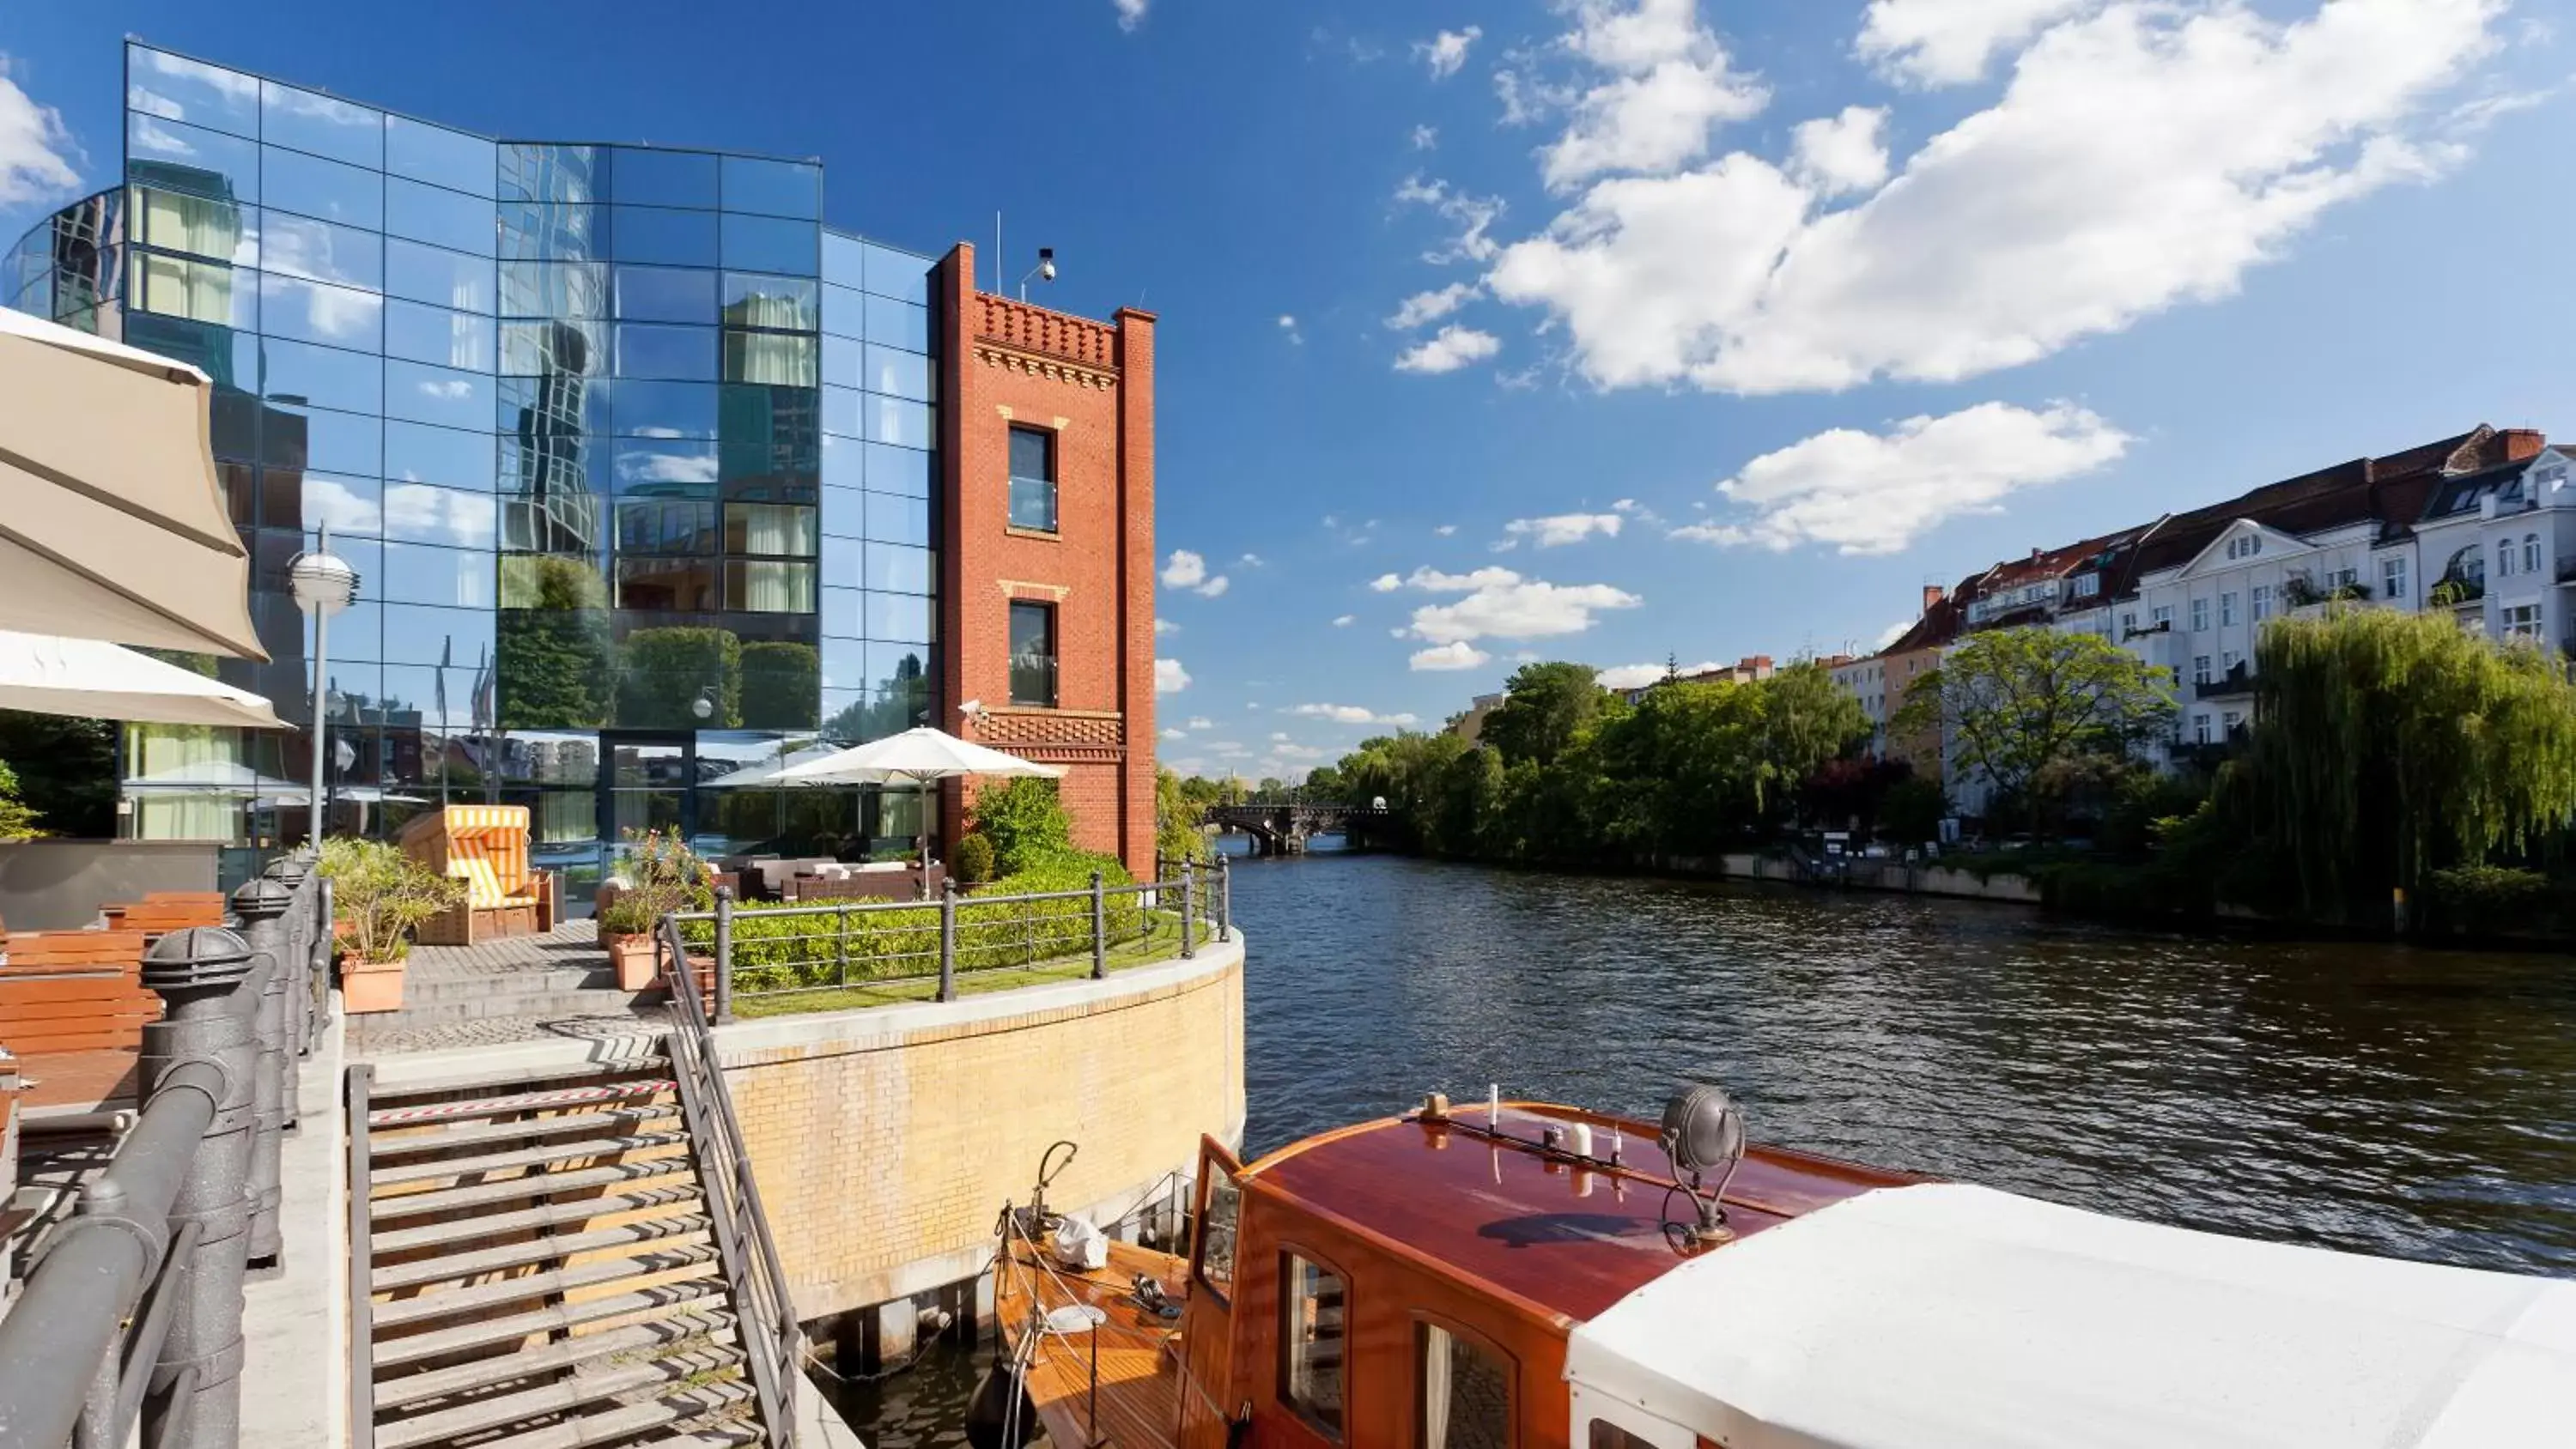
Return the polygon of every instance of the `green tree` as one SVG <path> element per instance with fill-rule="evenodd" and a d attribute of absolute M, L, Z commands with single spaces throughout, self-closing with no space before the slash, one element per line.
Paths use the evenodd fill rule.
<path fill-rule="evenodd" d="M 1878 815 L 1878 832 L 1899 844 L 1919 844 L 1934 840 L 1938 834 L 1940 820 L 1949 814 L 1949 803 L 1937 779 L 1914 777 L 1897 782 L 1888 789 Z"/>
<path fill-rule="evenodd" d="M 1481 743 L 1499 751 L 1507 763 L 1525 759 L 1548 765 L 1599 717 L 1610 694 L 1598 685 L 1596 671 L 1589 666 L 1566 661 L 1523 665 L 1508 681 L 1506 700 L 1487 715 L 1480 732 Z"/>
<path fill-rule="evenodd" d="M 496 625 L 498 724 L 504 729 L 587 728 L 606 724 L 609 704 L 616 692 L 605 586 L 596 569 L 584 560 L 550 555 L 504 555 L 501 561 L 502 607 Z"/>
<path fill-rule="evenodd" d="M 34 838 L 44 833 L 39 827 L 40 814 L 21 801 L 18 777 L 5 761 L 0 761 L 0 840 L 20 840 Z"/>
<path fill-rule="evenodd" d="M 1169 769 L 1158 769 L 1156 794 L 1157 816 L 1157 850 L 1160 855 L 1173 859 L 1206 859 L 1211 853 L 1208 837 L 1200 827 L 1207 803 L 1189 786 L 1205 782 L 1185 781 Z"/>
<path fill-rule="evenodd" d="M 672 626 L 634 630 L 624 642 L 617 692 L 617 724 L 626 728 L 723 729 L 739 728 L 742 720 L 743 678 L 741 640 L 728 630 L 709 626 Z M 701 701 L 708 706 L 706 714 L 696 712 Z"/>
<path fill-rule="evenodd" d="M 2091 753 L 2125 758 L 2143 741 L 2169 730 L 2176 706 L 2167 676 L 2099 635 L 2027 627 L 1975 633 L 1950 650 L 1939 667 L 1916 680 L 1891 725 L 1899 733 L 1943 731 L 1952 761 L 1964 775 L 1979 776 L 2001 797 L 2027 800 L 2042 771 Z"/>
<path fill-rule="evenodd" d="M 113 721 L 0 710 L 0 759 L 12 762 L 17 773 L 16 798 L 43 821 L 47 834 L 102 840 L 117 834 L 115 812 L 120 783 L 118 728 Z"/>
<path fill-rule="evenodd" d="M 794 641 L 746 642 L 740 648 L 741 683 L 741 715 L 746 728 L 800 730 L 815 728 L 820 685 L 819 651 L 812 645 Z"/>
<path fill-rule="evenodd" d="M 1012 876 L 1071 852 L 1070 820 L 1062 804 L 1056 779 L 1022 777 L 978 790 L 968 828 L 991 841 L 998 875 Z"/>

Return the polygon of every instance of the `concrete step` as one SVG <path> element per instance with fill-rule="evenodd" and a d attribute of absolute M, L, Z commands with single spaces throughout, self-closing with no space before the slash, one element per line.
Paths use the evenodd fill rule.
<path fill-rule="evenodd" d="M 702 1194 L 694 1182 L 643 1188 L 615 1195 L 575 1199 L 514 1212 L 490 1213 L 417 1227 L 376 1232 L 370 1238 L 372 1253 L 381 1259 L 426 1248 L 517 1234 L 580 1226 L 597 1219 L 628 1212 L 701 1203 Z"/>
<path fill-rule="evenodd" d="M 634 1441 L 630 1449 L 736 1449 L 761 1442 L 762 1433 L 747 1423 L 732 1423 L 668 1437 Z"/>
<path fill-rule="evenodd" d="M 678 1428 L 747 1403 L 755 1395 L 750 1383 L 737 1380 L 690 1388 L 657 1400 L 571 1419 L 524 1434 L 486 1442 L 477 1449 L 579 1449 L 626 1439 L 662 1428 Z M 758 1441 L 758 1429 L 747 1423 L 739 1426 L 741 1438 L 718 1439 L 717 1443 L 746 1444 Z M 731 1432 L 735 1426 L 709 1426 L 719 1433 Z"/>
<path fill-rule="evenodd" d="M 666 1076 L 641 1075 L 605 1079 L 593 1068 L 535 1074 L 529 1083 L 494 1087 L 492 1095 L 429 1101 L 406 1101 L 406 1097 L 450 1094 L 486 1085 L 479 1083 L 458 1083 L 398 1093 L 379 1090 L 370 1099 L 369 1123 L 371 1130 L 547 1110 L 602 1109 L 612 1104 L 672 1094 L 675 1084 Z"/>
<path fill-rule="evenodd" d="M 726 1285 L 720 1274 L 680 1280 L 630 1292 L 538 1309 L 371 1344 L 371 1363 L 379 1369 L 420 1362 L 471 1349 L 512 1342 L 535 1334 L 564 1332 L 580 1325 L 643 1315 L 667 1319 L 683 1309 L 700 1311 L 723 1308 Z"/>
<path fill-rule="evenodd" d="M 552 1383 L 375 1426 L 375 1449 L 414 1449 L 444 1440 L 529 1423 L 554 1416 L 570 1414 L 587 1405 L 653 1387 L 739 1368 L 743 1358 L 737 1349 L 701 1346 L 645 1361 L 562 1377 Z"/>
<path fill-rule="evenodd" d="M 585 990 L 518 992 L 491 991 L 448 1001 L 417 1001 L 408 999 L 390 1021 L 405 1028 L 508 1018 L 567 1019 L 579 1017 L 659 1014 L 664 998 L 658 993 L 630 993 L 613 990 Z"/>
<path fill-rule="evenodd" d="M 572 1234 L 536 1237 L 526 1241 L 372 1269 L 371 1290 L 387 1292 L 475 1276 L 576 1255 L 651 1244 L 673 1244 L 710 1231 L 708 1217 L 691 1214 Z"/>
<path fill-rule="evenodd" d="M 691 1156 L 681 1155 L 530 1176 L 497 1182 L 369 1199 L 370 1222 L 374 1222 L 558 1195 L 611 1184 L 640 1182 L 656 1178 L 693 1176 L 695 1169 Z"/>
<path fill-rule="evenodd" d="M 512 1151 L 452 1158 L 435 1158 L 371 1168 L 368 1185 L 375 1187 L 448 1178 L 459 1179 L 594 1158 L 613 1157 L 688 1143 L 685 1131 L 658 1131 L 623 1136 L 578 1138 Z"/>
<path fill-rule="evenodd" d="M 482 971 L 440 971 L 415 965 L 406 972 L 404 1002 L 459 1000 L 476 994 L 493 992 L 520 993 L 590 989 L 614 989 L 615 972 L 606 961 L 504 972 Z"/>
<path fill-rule="evenodd" d="M 616 1135 L 659 1126 L 678 1117 L 677 1102 L 626 1105 L 602 1112 L 579 1112 L 487 1124 L 470 1121 L 401 1133 L 377 1132 L 370 1135 L 371 1158 L 379 1161 L 391 1157 L 567 1135 Z"/>
<path fill-rule="evenodd" d="M 433 1320 L 495 1309 L 524 1300 L 646 1276 L 692 1269 L 712 1269 L 719 1255 L 711 1242 L 676 1244 L 626 1258 L 609 1259 L 379 1304 L 371 1310 L 372 1322 L 379 1332 Z"/>
<path fill-rule="evenodd" d="M 373 1402 L 380 1412 L 491 1388 L 568 1369 L 589 1362 L 701 1340 L 720 1347 L 738 1347 L 732 1314 L 722 1310 L 684 1312 L 676 1316 L 568 1338 L 538 1348 L 484 1358 L 440 1369 L 379 1381 L 373 1388 Z"/>
<path fill-rule="evenodd" d="M 473 1092 L 494 1100 L 583 1086 L 618 1085 L 659 1074 L 667 1090 L 668 1065 L 658 1059 L 611 1063 L 592 1062 L 520 1068 L 501 1072 L 483 1072 L 375 1083 L 370 1103 L 378 1108 L 412 1105 L 414 1099 Z"/>

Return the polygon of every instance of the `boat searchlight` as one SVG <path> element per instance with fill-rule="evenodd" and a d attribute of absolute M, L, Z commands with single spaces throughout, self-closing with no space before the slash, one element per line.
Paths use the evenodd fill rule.
<path fill-rule="evenodd" d="M 1741 1110 L 1723 1089 L 1702 1084 L 1685 1090 L 1667 1100 L 1658 1139 L 1677 1174 L 1686 1174 L 1698 1219 L 1692 1234 L 1704 1243 L 1716 1243 L 1732 1239 L 1720 1198 L 1743 1156 L 1747 1142 Z M 1703 1188 L 1704 1177 L 1715 1175 L 1714 1185 Z"/>

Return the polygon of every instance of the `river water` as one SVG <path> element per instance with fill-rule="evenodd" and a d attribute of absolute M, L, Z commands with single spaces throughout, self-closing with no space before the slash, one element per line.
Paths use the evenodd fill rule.
<path fill-rule="evenodd" d="M 2090 1208 L 2267 1239 L 2506 1270 L 2576 1275 L 2576 962 L 2563 955 L 2432 951 L 2365 943 L 2292 943 L 2156 934 L 2058 919 L 2024 907 L 1800 888 L 1568 876 L 1319 851 L 1303 858 L 1234 861 L 1233 914 L 1252 944 L 1245 987 L 1249 1158 L 1325 1128 L 1403 1110 L 1431 1088 L 1479 1101 L 1489 1087 L 1653 1119 L 1675 1085 L 1708 1080 L 1738 1095 L 1755 1139 L 2001 1187 Z M 852 1404 L 867 1441 L 894 1449 L 949 1444 L 972 1366 L 957 1355 Z"/>

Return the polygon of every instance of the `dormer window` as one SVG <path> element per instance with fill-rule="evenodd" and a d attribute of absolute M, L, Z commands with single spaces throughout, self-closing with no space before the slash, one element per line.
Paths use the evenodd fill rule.
<path fill-rule="evenodd" d="M 2246 533 L 2230 538 L 2226 546 L 2226 556 L 2230 561 L 2249 558 L 2259 555 L 2262 548 L 2262 536 L 2254 533 Z"/>

